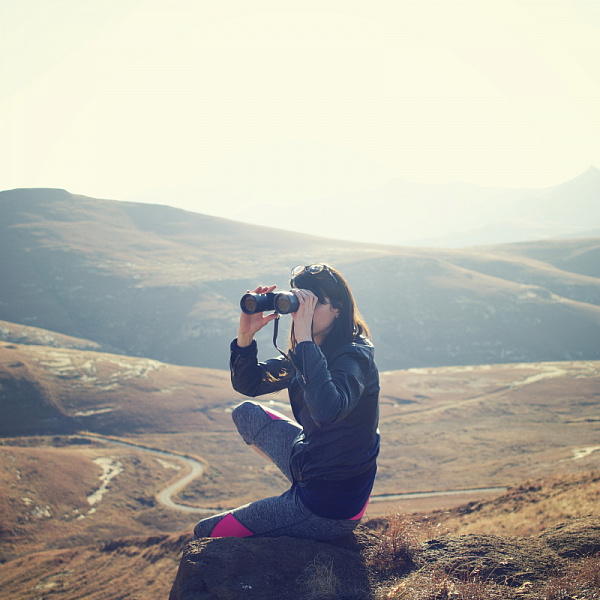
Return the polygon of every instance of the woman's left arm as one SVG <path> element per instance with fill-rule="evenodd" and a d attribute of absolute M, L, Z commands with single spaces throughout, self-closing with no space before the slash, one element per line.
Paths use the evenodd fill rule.
<path fill-rule="evenodd" d="M 318 345 L 312 342 L 305 342 L 298 345 L 292 359 L 301 376 L 300 381 L 308 408 L 314 421 L 319 425 L 336 422 L 343 418 L 355 408 L 363 393 L 366 383 L 366 359 L 349 346 L 347 352 L 342 352 L 330 361 L 329 365 Z"/>

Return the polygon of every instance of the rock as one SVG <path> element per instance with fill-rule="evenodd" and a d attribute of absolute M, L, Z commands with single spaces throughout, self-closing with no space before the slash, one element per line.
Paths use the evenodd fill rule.
<path fill-rule="evenodd" d="M 176 579 L 171 591 L 170 600 L 264 600 L 278 598 L 289 600 L 304 600 L 312 598 L 339 600 L 367 600 L 370 596 L 367 570 L 360 553 L 370 534 L 360 532 L 335 544 L 286 537 L 272 538 L 209 538 L 192 541 L 185 548 Z"/>
<path fill-rule="evenodd" d="M 376 597 L 376 591 L 388 588 L 388 598 L 410 597 L 399 593 L 402 588 L 419 590 L 422 585 L 448 577 L 448 582 L 482 582 L 498 596 L 506 599 L 536 597 L 537 590 L 569 564 L 570 559 L 600 552 L 600 517 L 590 516 L 576 519 L 549 529 L 541 535 L 527 538 L 486 535 L 443 536 L 408 549 L 408 559 L 401 553 L 391 557 L 392 568 L 381 569 L 380 561 L 374 561 L 373 556 L 389 547 L 381 543 L 381 537 L 365 526 L 359 526 L 352 535 L 333 543 L 323 543 L 286 537 L 274 538 L 215 538 L 192 541 L 185 548 L 176 579 L 171 591 L 170 600 L 269 600 L 273 599 L 298 600 L 367 600 Z"/>
<path fill-rule="evenodd" d="M 551 528 L 540 534 L 539 539 L 545 543 L 555 551 L 559 556 L 567 558 L 576 558 L 600 552 L 600 517 L 596 516 L 588 516 L 574 519 Z"/>
<path fill-rule="evenodd" d="M 457 577 L 471 578 L 476 576 L 480 580 L 514 587 L 535 581 L 544 581 L 560 564 L 560 557 L 542 541 L 535 538 L 502 537 L 490 535 L 465 535 L 456 537 L 446 537 L 429 541 L 424 544 L 418 563 L 422 570 L 440 570 Z"/>

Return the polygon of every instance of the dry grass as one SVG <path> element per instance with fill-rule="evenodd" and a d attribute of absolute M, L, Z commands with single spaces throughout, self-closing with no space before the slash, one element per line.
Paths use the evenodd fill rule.
<path fill-rule="evenodd" d="M 444 526 L 455 535 L 484 533 L 505 536 L 528 536 L 537 534 L 550 527 L 573 518 L 589 515 L 600 515 L 600 470 L 587 473 L 556 476 L 542 479 L 530 480 L 510 490 L 505 494 L 493 500 L 475 503 L 447 513 Z M 438 518 L 443 518 L 442 513 L 437 513 Z"/>
<path fill-rule="evenodd" d="M 379 590 L 378 600 L 500 600 L 507 597 L 507 592 L 512 597 L 520 597 L 532 600 L 598 600 L 600 596 L 600 554 L 568 562 L 559 575 L 549 577 L 546 583 L 539 585 L 525 583 L 521 587 L 508 590 L 504 587 L 480 577 L 476 571 L 459 576 L 438 569 L 417 572 L 387 588 Z"/>
<path fill-rule="evenodd" d="M 412 519 L 408 516 L 397 512 L 381 523 L 376 530 L 378 537 L 378 542 L 368 550 L 366 558 L 367 565 L 370 570 L 382 575 L 405 572 L 413 566 L 420 547 L 420 542 L 429 537 L 423 524 Z"/>
<path fill-rule="evenodd" d="M 134 600 L 142 598 L 155 599 L 166 599 L 176 574 L 183 547 L 189 539 L 189 535 L 176 534 L 143 538 L 132 538 L 102 546 L 89 545 L 65 550 L 51 550 L 34 554 L 0 565 L 0 594 L 3 599 L 20 600 L 38 600 L 58 597 L 62 600 L 106 600 L 111 599 Z"/>
<path fill-rule="evenodd" d="M 420 542 L 450 532 L 454 535 L 481 533 L 508 536 L 521 536 L 536 535 L 545 529 L 578 516 L 600 514 L 600 471 L 593 471 L 585 474 L 566 475 L 538 480 L 530 480 L 494 500 L 469 504 L 452 511 L 452 516 L 440 524 L 439 520 L 445 515 L 440 511 L 422 516 L 396 514 L 374 527 L 380 539 L 369 556 L 371 567 L 383 581 L 376 594 L 377 600 L 498 600 L 509 596 L 534 600 L 600 600 L 600 554 L 565 562 L 564 568 L 553 576 L 549 574 L 544 584 L 526 582 L 521 588 L 507 588 L 485 578 L 476 569 L 466 574 L 447 572 L 440 568 L 425 569 L 405 575 L 418 562 Z"/>
<path fill-rule="evenodd" d="M 583 600 L 597 600 L 600 596 L 600 555 L 596 555 L 571 562 L 564 570 L 563 574 L 559 576 L 551 578 L 541 590 L 540 600 L 568 600 L 572 599 Z"/>
<path fill-rule="evenodd" d="M 441 570 L 436 570 L 425 573 L 418 573 L 414 576 L 408 578 L 393 586 L 380 596 L 380 600 L 499 600 L 503 598 L 502 591 L 497 585 L 481 580 L 476 573 L 461 577 L 456 577 Z"/>
<path fill-rule="evenodd" d="M 153 457 L 133 450 L 89 444 L 62 448 L 36 447 L 0 446 L 0 562 L 48 549 L 75 547 L 132 535 L 151 535 L 159 531 L 175 532 L 190 525 L 192 518 L 188 515 L 160 508 L 154 500 L 154 493 L 167 485 L 174 471 L 165 467 Z M 109 489 L 100 502 L 92 506 L 86 498 L 100 487 L 102 470 L 93 460 L 100 457 L 112 457 L 123 464 L 124 470 L 110 482 Z"/>
<path fill-rule="evenodd" d="M 306 569 L 303 574 L 299 579 L 298 583 L 308 591 L 304 597 L 305 600 L 334 600 L 338 598 L 340 587 L 340 581 L 338 577 L 334 572 L 333 560 L 329 556 L 323 555 L 319 555 L 314 560 Z"/>

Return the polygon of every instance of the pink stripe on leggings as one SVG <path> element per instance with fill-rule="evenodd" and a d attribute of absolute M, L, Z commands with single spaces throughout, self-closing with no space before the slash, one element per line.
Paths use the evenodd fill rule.
<path fill-rule="evenodd" d="M 210 537 L 235 537 L 240 538 L 254 535 L 254 533 L 241 524 L 234 516 L 231 512 L 218 522 L 211 533 Z"/>
<path fill-rule="evenodd" d="M 266 414 L 273 420 L 289 420 L 286 416 L 276 411 L 272 410 L 262 407 Z"/>
<path fill-rule="evenodd" d="M 362 510 L 355 516 L 350 519 L 351 520 L 357 520 L 361 519 L 365 512 L 369 504 L 370 496 Z"/>

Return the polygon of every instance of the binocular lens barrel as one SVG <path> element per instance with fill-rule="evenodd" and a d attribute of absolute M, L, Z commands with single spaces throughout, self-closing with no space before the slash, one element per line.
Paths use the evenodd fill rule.
<path fill-rule="evenodd" d="M 297 298 L 294 294 L 290 293 L 278 293 L 274 300 L 274 308 L 278 313 L 283 314 L 288 314 L 294 312 L 298 309 L 299 303 Z"/>
<path fill-rule="evenodd" d="M 266 311 L 274 310 L 274 305 L 273 303 L 275 295 L 274 293 L 257 294 L 258 293 L 247 293 L 240 299 L 240 306 L 242 311 L 247 314 L 253 314 Z"/>
<path fill-rule="evenodd" d="M 271 311 L 275 311 L 281 314 L 286 314 L 295 312 L 299 306 L 298 298 L 291 292 L 281 292 L 276 294 L 271 292 L 263 294 L 252 293 L 248 293 L 243 296 L 240 301 L 240 306 L 242 311 L 247 314 L 254 314 L 260 312 Z"/>
<path fill-rule="evenodd" d="M 247 294 L 242 297 L 240 304 L 242 311 L 247 314 L 251 314 L 255 313 L 258 303 L 256 298 L 251 294 Z"/>

